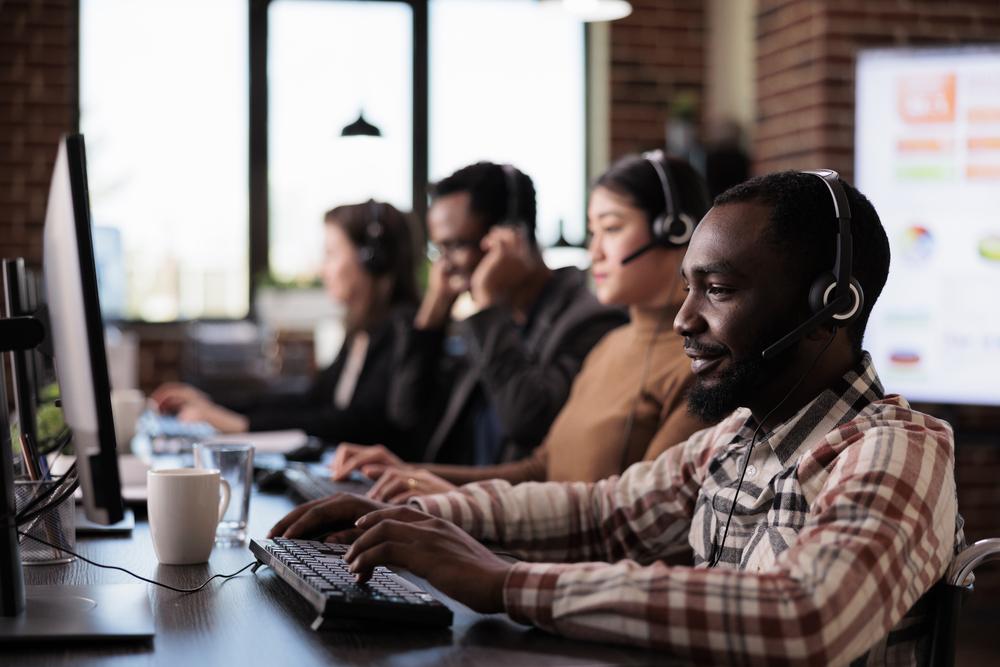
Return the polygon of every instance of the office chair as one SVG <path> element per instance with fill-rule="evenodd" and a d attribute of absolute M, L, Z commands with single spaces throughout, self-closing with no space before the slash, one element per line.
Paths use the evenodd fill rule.
<path fill-rule="evenodd" d="M 963 550 L 954 558 L 945 575 L 935 586 L 934 613 L 930 664 L 943 667 L 953 667 L 955 659 L 957 632 L 959 616 L 964 598 L 973 591 L 972 573 L 981 564 L 992 561 L 1000 561 L 1000 537 L 980 540 Z"/>

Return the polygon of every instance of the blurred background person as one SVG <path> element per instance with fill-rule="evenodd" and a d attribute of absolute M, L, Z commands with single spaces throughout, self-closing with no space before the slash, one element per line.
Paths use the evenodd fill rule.
<path fill-rule="evenodd" d="M 512 166 L 481 162 L 462 168 L 432 186 L 428 223 L 429 237 L 439 254 L 431 267 L 427 291 L 411 327 L 400 340 L 400 364 L 391 384 L 390 417 L 425 443 L 423 456 L 416 461 L 485 465 L 520 458 L 531 452 L 542 440 L 565 401 L 585 356 L 608 331 L 626 322 L 624 312 L 601 305 L 588 290 L 585 273 L 574 267 L 552 270 L 546 266 L 535 238 L 536 203 L 533 180 Z M 457 298 L 468 290 L 479 311 L 459 323 L 450 315 Z"/>
<path fill-rule="evenodd" d="M 161 412 L 176 413 L 181 420 L 207 422 L 223 433 L 299 428 L 326 441 L 379 442 L 403 456 L 413 455 L 406 447 L 410 443 L 386 416 L 386 397 L 392 373 L 395 323 L 412 319 L 419 298 L 415 279 L 415 241 L 410 220 L 390 204 L 370 200 L 366 203 L 339 206 L 326 213 L 322 280 L 329 297 L 344 308 L 345 341 L 333 364 L 319 373 L 306 394 L 286 396 L 263 396 L 243 415 L 213 402 L 204 392 L 184 383 L 166 383 L 151 394 Z"/>
<path fill-rule="evenodd" d="M 456 485 L 497 477 L 515 483 L 526 481 L 596 481 L 619 473 L 637 460 L 649 460 L 708 424 L 686 411 L 685 394 L 694 377 L 680 339 L 670 326 L 685 295 L 678 273 L 690 232 L 711 205 L 704 181 L 685 160 L 667 158 L 658 151 L 643 156 L 631 154 L 619 160 L 594 182 L 588 208 L 589 250 L 596 295 L 602 303 L 629 306 L 630 323 L 607 334 L 591 351 L 573 385 L 570 397 L 540 447 L 528 458 L 515 462 L 479 467 L 446 465 L 409 466 L 385 448 L 342 445 L 333 461 L 335 477 L 344 478 L 355 468 L 380 479 L 370 494 L 377 499 L 401 501 L 411 496 L 446 491 Z"/>

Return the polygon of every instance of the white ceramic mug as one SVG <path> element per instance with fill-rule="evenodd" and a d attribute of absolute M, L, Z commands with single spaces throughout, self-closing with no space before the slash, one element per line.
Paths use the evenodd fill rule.
<path fill-rule="evenodd" d="M 154 549 L 160 564 L 176 565 L 202 563 L 207 561 L 212 549 L 217 525 L 228 508 L 230 497 L 230 486 L 220 478 L 219 470 L 184 468 L 176 469 L 151 470 L 147 472 L 148 518 Z"/>

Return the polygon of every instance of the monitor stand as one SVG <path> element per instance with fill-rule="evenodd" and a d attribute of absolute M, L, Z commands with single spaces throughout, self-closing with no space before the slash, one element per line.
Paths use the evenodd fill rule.
<path fill-rule="evenodd" d="M 24 611 L 15 617 L 0 616 L 0 644 L 31 642 L 69 641 L 148 640 L 154 636 L 154 624 L 145 584 L 103 584 L 88 586 L 41 585 L 25 587 L 26 603 Z"/>
<path fill-rule="evenodd" d="M 154 634 L 153 618 L 145 584 L 109 584 L 89 586 L 44 585 L 25 587 L 17 535 L 16 510 L 13 483 L 13 457 L 6 414 L 5 367 L 0 353 L 0 644 L 38 642 L 68 641 L 149 640 Z M 0 352 L 31 347 L 39 342 L 29 335 L 34 331 L 8 319 L 0 318 Z"/>
<path fill-rule="evenodd" d="M 75 509 L 76 514 L 75 516 L 76 534 L 78 537 L 84 535 L 92 536 L 107 535 L 130 535 L 135 527 L 135 517 L 134 512 L 130 509 L 126 507 L 123 519 L 119 522 L 109 525 L 105 525 L 90 521 L 86 516 L 82 506 L 77 505 Z"/>

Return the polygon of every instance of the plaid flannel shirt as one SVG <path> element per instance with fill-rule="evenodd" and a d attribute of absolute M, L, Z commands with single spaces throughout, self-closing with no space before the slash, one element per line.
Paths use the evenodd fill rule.
<path fill-rule="evenodd" d="M 514 486 L 498 480 L 468 485 L 454 492 L 418 498 L 411 502 L 428 512 L 449 519 L 479 539 L 500 544 L 530 561 L 514 564 L 504 585 L 505 610 L 516 620 L 572 637 L 630 643 L 660 649 L 698 661 L 740 664 L 916 664 L 927 649 L 923 594 L 941 577 L 963 541 L 955 496 L 953 435 L 948 423 L 915 411 L 899 396 L 885 396 L 867 353 L 859 366 L 770 433 L 759 435 L 737 498 L 735 492 L 755 422 L 744 408 L 651 461 L 633 465 L 621 476 L 594 483 L 527 483 Z M 721 536 L 735 496 L 736 505 L 719 565 L 712 569 L 705 566 Z M 696 567 L 669 566 L 661 559 L 692 548 Z"/>

